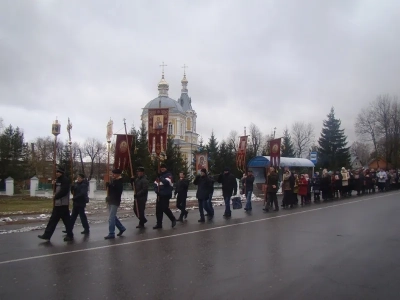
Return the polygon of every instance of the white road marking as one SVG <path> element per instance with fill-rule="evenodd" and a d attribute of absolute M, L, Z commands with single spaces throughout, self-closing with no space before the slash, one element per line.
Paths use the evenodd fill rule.
<path fill-rule="evenodd" d="M 44 258 L 76 253 L 91 251 L 116 247 L 148 242 L 170 238 L 178 237 L 188 235 L 210 231 L 222 229 L 237 226 L 266 221 L 274 219 L 283 218 L 291 216 L 296 215 L 313 212 L 336 207 L 358 203 L 384 197 L 391 195 L 398 194 L 399 192 L 374 197 L 355 200 L 348 202 L 325 206 L 326 207 L 315 208 L 303 211 L 295 212 L 283 215 L 274 216 L 250 221 L 240 222 L 242 223 L 224 225 L 205 229 L 176 234 L 160 237 L 146 239 L 135 241 L 103 246 L 96 247 L 77 250 L 68 251 L 50 254 L 27 257 L 23 258 L 4 261 L 0 261 L 0 265 Z"/>

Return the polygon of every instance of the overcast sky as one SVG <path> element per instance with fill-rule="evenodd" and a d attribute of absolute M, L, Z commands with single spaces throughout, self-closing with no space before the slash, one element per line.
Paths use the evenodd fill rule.
<path fill-rule="evenodd" d="M 296 121 L 313 122 L 318 140 L 323 121 L 333 105 L 350 140 L 355 140 L 354 119 L 361 108 L 381 94 L 400 95 L 400 1 L 396 0 L 316 0 L 312 1 L 284 0 L 269 1 L 237 0 L 166 1 L 158 0 L 127 1 L 37 0 L 1 0 L 0 5 L 0 115 L 5 123 L 23 128 L 27 141 L 32 141 L 35 137 L 51 135 L 51 124 L 57 116 L 62 125 L 61 139 L 67 139 L 66 124 L 69 116 L 73 124 L 72 140 L 81 142 L 89 136 L 105 141 L 106 125 L 110 117 L 114 120 L 114 131 L 123 133 L 123 118 L 127 118 L 127 124 L 139 126 L 142 109 L 148 102 L 158 96 L 157 85 L 161 77 L 160 63 L 166 62 L 165 78 L 170 85 L 170 98 L 177 99 L 180 95 L 183 64 L 187 64 L 188 87 L 193 107 L 198 114 L 197 129 L 206 142 L 213 130 L 219 140 L 226 138 L 231 130 L 241 131 L 253 121 L 267 135 L 276 126 L 278 137 L 285 127 Z"/>

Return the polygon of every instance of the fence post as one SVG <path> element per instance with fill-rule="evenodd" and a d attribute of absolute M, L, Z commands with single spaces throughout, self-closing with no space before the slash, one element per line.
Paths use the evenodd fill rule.
<path fill-rule="evenodd" d="M 13 196 L 14 194 L 14 179 L 10 177 L 9 176 L 6 180 L 6 195 L 9 196 Z"/>
<path fill-rule="evenodd" d="M 93 177 L 89 182 L 89 198 L 92 199 L 94 198 L 94 192 L 96 189 L 96 181 Z"/>
<path fill-rule="evenodd" d="M 38 188 L 38 183 L 39 179 L 35 176 L 30 179 L 30 195 L 31 197 L 35 197 L 36 196 L 36 192 Z"/>

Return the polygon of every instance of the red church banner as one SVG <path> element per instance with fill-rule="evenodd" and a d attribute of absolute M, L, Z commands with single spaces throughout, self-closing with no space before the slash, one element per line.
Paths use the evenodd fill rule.
<path fill-rule="evenodd" d="M 280 165 L 281 149 L 281 138 L 277 139 L 275 139 L 270 141 L 270 166 L 277 167 L 281 166 Z"/>
<path fill-rule="evenodd" d="M 169 108 L 157 108 L 155 109 L 148 109 L 148 147 L 150 154 L 155 154 L 159 156 L 161 152 L 166 152 L 167 142 L 168 121 L 169 115 Z"/>
<path fill-rule="evenodd" d="M 246 136 L 241 136 L 239 142 L 239 146 L 236 157 L 236 163 L 238 170 L 246 171 L 246 155 L 247 143 L 248 137 Z"/>
<path fill-rule="evenodd" d="M 132 147 L 133 137 L 133 135 L 117 134 L 116 135 L 116 143 L 114 161 L 114 168 L 117 169 L 124 170 L 128 169 L 129 165 L 129 152 Z"/>

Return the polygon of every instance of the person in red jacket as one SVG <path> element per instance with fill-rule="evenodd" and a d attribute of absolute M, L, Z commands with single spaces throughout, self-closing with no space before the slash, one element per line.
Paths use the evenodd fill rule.
<path fill-rule="evenodd" d="M 299 180 L 299 184 L 298 195 L 302 196 L 301 197 L 301 205 L 302 205 L 306 204 L 307 196 L 308 182 L 304 175 L 305 174 L 302 174 Z"/>

